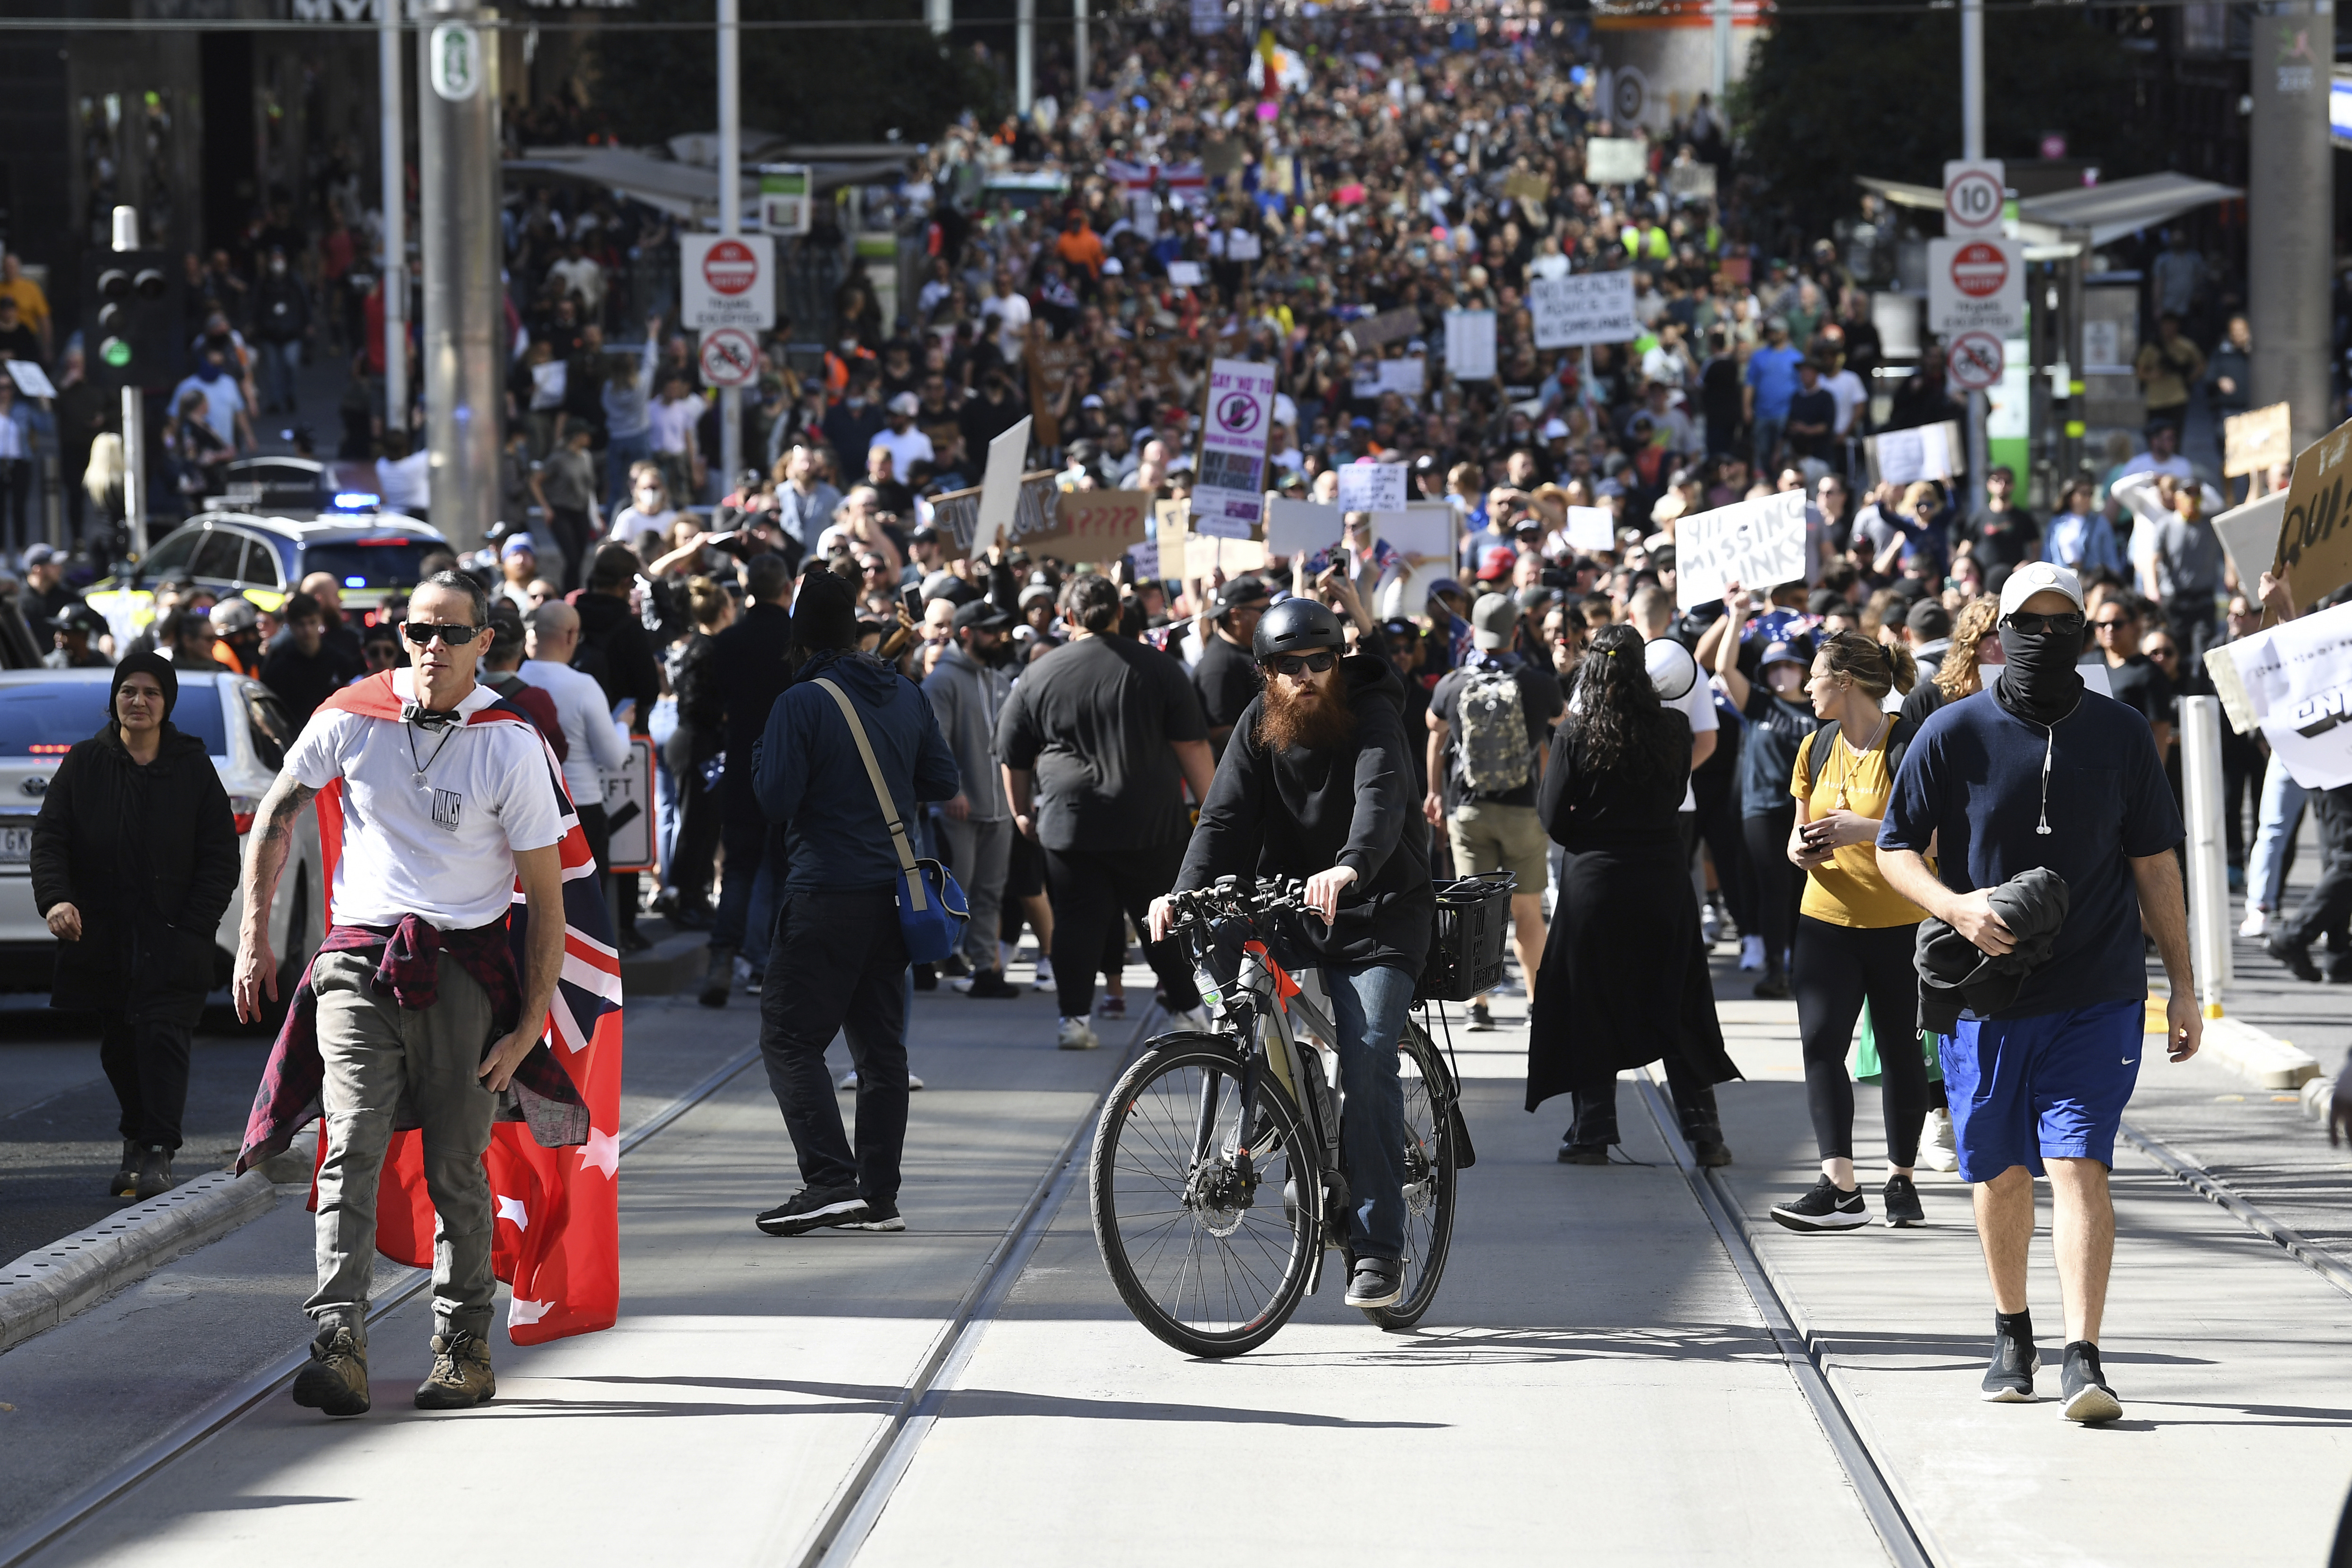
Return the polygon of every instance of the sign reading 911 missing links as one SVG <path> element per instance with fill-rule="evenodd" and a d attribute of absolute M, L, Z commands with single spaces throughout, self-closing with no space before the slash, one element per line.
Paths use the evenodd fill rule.
<path fill-rule="evenodd" d="M 1807 502 L 1803 491 L 1790 491 L 1683 517 L 1675 528 L 1677 604 L 1685 610 L 1719 600 L 1730 583 L 1766 593 L 1780 584 L 1806 580 Z"/>
<path fill-rule="evenodd" d="M 1213 361 L 1208 382 L 1202 442 L 1192 500 L 1191 527 L 1195 533 L 1231 538 L 1252 538 L 1264 507 L 1265 455 L 1276 394 L 1275 367 L 1245 361 L 1219 360 Z"/>

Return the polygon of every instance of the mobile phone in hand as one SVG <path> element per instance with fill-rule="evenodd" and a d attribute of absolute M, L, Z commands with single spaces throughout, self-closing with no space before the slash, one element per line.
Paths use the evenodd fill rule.
<path fill-rule="evenodd" d="M 924 616 L 925 608 L 919 588 L 907 588 L 902 590 L 901 600 L 903 607 L 910 619 L 919 623 Z"/>

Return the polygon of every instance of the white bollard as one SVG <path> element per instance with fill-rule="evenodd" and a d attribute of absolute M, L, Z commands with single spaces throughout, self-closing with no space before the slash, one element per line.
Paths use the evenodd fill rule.
<path fill-rule="evenodd" d="M 2223 810 L 2221 704 L 2214 696 L 2188 696 L 2179 700 L 2184 808 L 2187 827 L 2188 904 L 2192 956 L 2202 1009 L 2207 1018 L 2222 1017 L 2221 996 L 2233 978 Z"/>

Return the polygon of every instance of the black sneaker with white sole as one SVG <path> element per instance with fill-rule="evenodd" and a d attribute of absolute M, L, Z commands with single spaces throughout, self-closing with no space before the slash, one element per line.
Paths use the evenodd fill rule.
<path fill-rule="evenodd" d="M 1402 1266 L 1400 1260 L 1365 1257 L 1356 1259 L 1344 1300 L 1346 1305 L 1360 1308 L 1376 1308 L 1392 1305 L 1401 1298 Z"/>
<path fill-rule="evenodd" d="M 1487 1005 L 1483 1002 L 1474 1002 L 1469 1009 L 1468 1029 L 1474 1031 L 1487 1031 L 1496 1029 L 1495 1020 Z"/>
<path fill-rule="evenodd" d="M 2041 1366 L 2038 1352 L 2030 1340 L 2012 1333 L 1998 1333 L 1993 1353 L 1980 1385 L 1980 1397 L 1987 1402 L 2028 1403 L 2037 1399 L 2032 1382 Z"/>
<path fill-rule="evenodd" d="M 894 1200 L 888 1199 L 865 1200 L 860 1207 L 863 1211 L 861 1215 L 835 1221 L 836 1228 L 874 1232 L 903 1232 L 907 1226 Z"/>
<path fill-rule="evenodd" d="M 2105 1381 L 2098 1347 L 2095 1342 L 2078 1341 L 2066 1344 L 2062 1372 L 2062 1415 L 2067 1419 L 2084 1424 L 2105 1423 L 2117 1419 L 2124 1414 L 2119 1399 Z"/>
<path fill-rule="evenodd" d="M 846 1224 L 865 1217 L 867 1207 L 853 1186 L 845 1186 L 801 1189 L 783 1204 L 756 1216 L 755 1223 L 761 1231 L 772 1236 L 788 1236 L 803 1234 L 819 1228 Z"/>
<path fill-rule="evenodd" d="M 1889 1177 L 1883 1190 L 1883 1220 L 1888 1228 L 1918 1228 L 1926 1225 L 1924 1207 L 1913 1179 L 1908 1176 L 1894 1175 Z"/>
<path fill-rule="evenodd" d="M 1853 1229 L 1869 1224 L 1869 1217 L 1859 1189 L 1839 1189 L 1825 1174 L 1805 1193 L 1792 1201 L 1772 1206 L 1769 1213 L 1775 1221 L 1790 1229 L 1811 1232 Z"/>

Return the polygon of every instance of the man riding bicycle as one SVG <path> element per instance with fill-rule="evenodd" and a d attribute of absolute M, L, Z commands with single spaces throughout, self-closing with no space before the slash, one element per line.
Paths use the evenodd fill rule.
<path fill-rule="evenodd" d="M 1345 1104 L 1342 1122 L 1355 1262 L 1345 1301 L 1363 1309 L 1391 1305 L 1401 1296 L 1406 1209 L 1402 1189 L 1406 1136 L 1396 1047 L 1431 939 L 1433 908 L 1427 835 L 1402 716 L 1405 694 L 1389 662 L 1375 652 L 1347 655 L 1341 622 L 1321 603 L 1291 598 L 1265 612 L 1252 641 L 1264 687 L 1240 716 L 1208 793 L 1173 892 L 1199 890 L 1227 875 L 1262 880 L 1306 878 L 1305 901 L 1323 923 L 1304 922 L 1300 936 L 1329 993 Z M 1171 899 L 1162 896 L 1149 910 L 1153 940 L 1166 937 Z"/>

